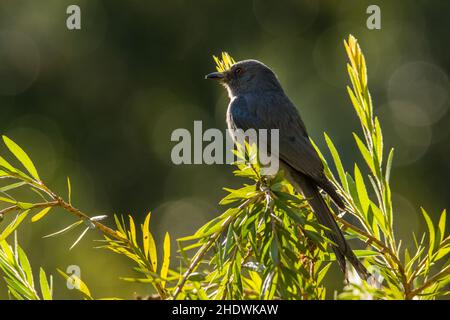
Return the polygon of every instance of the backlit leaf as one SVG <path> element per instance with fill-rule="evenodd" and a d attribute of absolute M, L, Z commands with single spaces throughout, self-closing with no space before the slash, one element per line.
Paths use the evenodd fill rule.
<path fill-rule="evenodd" d="M 14 141 L 3 135 L 3 139 L 5 143 L 8 148 L 16 157 L 28 171 L 32 176 L 32 177 L 38 181 L 40 181 L 40 179 L 37 171 L 33 163 L 29 157 L 22 148 L 17 145 Z"/>
<path fill-rule="evenodd" d="M 166 278 L 168 273 L 170 262 L 170 256 L 171 252 L 170 243 L 170 237 L 168 233 L 166 232 L 164 240 L 164 250 L 163 261 L 161 269 L 161 278 L 163 279 L 161 283 L 162 287 L 165 288 L 166 282 Z"/>
<path fill-rule="evenodd" d="M 45 208 L 36 214 L 31 218 L 31 222 L 35 222 L 43 218 L 52 208 L 53 207 L 48 207 L 46 208 Z"/>

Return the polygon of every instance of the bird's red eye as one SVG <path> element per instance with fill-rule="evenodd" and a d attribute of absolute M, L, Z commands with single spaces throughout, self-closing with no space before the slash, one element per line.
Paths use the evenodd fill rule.
<path fill-rule="evenodd" d="M 242 73 L 242 68 L 236 68 L 235 70 L 235 74 L 238 75 Z"/>

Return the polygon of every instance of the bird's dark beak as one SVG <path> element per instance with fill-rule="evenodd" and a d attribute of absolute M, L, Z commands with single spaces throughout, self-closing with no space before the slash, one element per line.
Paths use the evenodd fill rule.
<path fill-rule="evenodd" d="M 208 74 L 205 76 L 205 80 L 206 79 L 221 80 L 225 78 L 225 74 L 221 72 L 214 72 L 212 73 Z"/>

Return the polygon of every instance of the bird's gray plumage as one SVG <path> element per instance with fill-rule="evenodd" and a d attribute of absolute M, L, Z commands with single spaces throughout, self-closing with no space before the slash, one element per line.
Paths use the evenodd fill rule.
<path fill-rule="evenodd" d="M 332 247 L 339 263 L 345 274 L 345 258 L 353 265 L 362 278 L 367 279 L 368 273 L 349 247 L 328 206 L 320 193 L 319 188 L 325 191 L 333 200 L 337 206 L 343 209 L 345 206 L 341 196 L 337 192 L 335 186 L 325 177 L 323 164 L 311 143 L 305 126 L 296 108 L 284 92 L 276 76 L 269 67 L 256 60 L 244 60 L 233 65 L 227 72 L 210 74 L 208 77 L 219 79 L 228 90 L 230 101 L 227 112 L 227 124 L 230 129 L 279 129 L 279 154 L 281 167 L 285 170 L 286 176 L 292 183 L 306 198 L 320 223 L 331 230 L 326 236 L 335 243 Z"/>

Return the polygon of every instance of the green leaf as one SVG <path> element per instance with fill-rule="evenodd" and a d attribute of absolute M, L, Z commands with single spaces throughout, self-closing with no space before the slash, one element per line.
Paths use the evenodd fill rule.
<path fill-rule="evenodd" d="M 16 216 L 16 217 L 3 231 L 0 235 L 0 242 L 4 240 L 13 232 L 14 232 L 21 223 L 26 217 L 29 213 L 29 210 L 26 210 Z"/>
<path fill-rule="evenodd" d="M 382 229 L 383 233 L 388 234 L 389 234 L 385 221 L 385 218 L 381 210 L 372 202 L 371 201 L 370 210 L 375 218 L 375 220 L 380 228 Z M 375 228 L 374 227 L 374 232 L 375 232 L 378 238 L 379 238 L 379 235 Z"/>
<path fill-rule="evenodd" d="M 33 208 L 34 205 L 31 203 L 17 202 L 16 204 L 20 209 L 27 210 Z"/>
<path fill-rule="evenodd" d="M 80 220 L 54 233 L 44 236 L 43 238 L 53 237 L 59 235 L 63 234 L 69 231 L 74 228 L 83 223 L 83 222 L 84 221 Z"/>
<path fill-rule="evenodd" d="M 35 222 L 43 218 L 52 208 L 53 207 L 48 207 L 46 208 L 45 208 L 36 214 L 31 218 L 31 222 Z"/>
<path fill-rule="evenodd" d="M 258 192 L 255 185 L 250 185 L 236 190 L 225 188 L 223 189 L 229 192 L 227 196 L 222 199 L 219 203 L 221 205 L 225 205 L 237 202 L 237 201 L 241 201 L 252 197 L 259 193 Z"/>
<path fill-rule="evenodd" d="M 369 151 L 366 146 L 361 140 L 354 132 L 353 134 L 354 138 L 361 153 L 365 161 L 373 174 L 373 175 L 377 176 L 374 164 L 371 153 Z"/>
<path fill-rule="evenodd" d="M 380 255 L 380 253 L 372 250 L 353 250 L 353 253 L 359 258 L 364 258 L 376 256 Z"/>
<path fill-rule="evenodd" d="M 446 218 L 446 210 L 443 210 L 440 217 L 438 225 L 439 231 L 439 244 L 442 242 L 445 236 Z"/>
<path fill-rule="evenodd" d="M 431 259 L 431 255 L 432 256 L 435 244 L 435 230 L 431 219 L 427 213 L 422 207 L 421 210 L 427 225 L 429 233 L 429 256 Z"/>
<path fill-rule="evenodd" d="M 271 242 L 270 252 L 270 256 L 272 261 L 274 265 L 278 265 L 279 261 L 279 254 L 277 241 L 274 237 Z"/>
<path fill-rule="evenodd" d="M 326 175 L 331 177 L 331 179 L 335 179 L 329 167 L 325 158 L 320 150 L 311 137 L 310 139 L 309 139 L 315 150 L 317 154 L 322 162 L 324 166 L 324 171 Z"/>
<path fill-rule="evenodd" d="M 151 271 L 156 272 L 158 263 L 157 251 L 155 241 L 151 233 L 148 234 L 149 238 L 149 255 L 151 263 L 153 270 Z"/>
<path fill-rule="evenodd" d="M 67 177 L 67 182 L 68 194 L 68 198 L 69 204 L 72 204 L 72 191 L 71 182 L 69 177 Z"/>
<path fill-rule="evenodd" d="M 120 221 L 118 216 L 115 213 L 114 217 L 114 221 L 115 219 L 116 226 L 118 230 L 116 230 L 124 236 L 122 237 L 127 237 L 126 233 L 123 226 L 125 224 L 120 222 L 122 221 Z M 123 222 L 123 215 L 122 217 L 121 216 Z"/>
<path fill-rule="evenodd" d="M 332 264 L 331 262 L 329 263 L 328 263 L 318 272 L 317 279 L 317 283 L 320 284 L 327 273 Z"/>
<path fill-rule="evenodd" d="M 350 99 L 360 121 L 362 122 L 363 126 L 367 126 L 367 121 L 365 117 L 364 111 L 358 101 L 354 93 L 350 87 L 348 85 L 347 87 L 347 91 L 349 95 Z M 354 78 L 350 75 L 352 82 Z"/>
<path fill-rule="evenodd" d="M 16 171 L 16 169 L 10 164 L 4 158 L 0 156 L 0 168 L 4 168 L 7 172 L 5 173 L 9 175 L 8 171 L 9 172 L 15 173 Z"/>
<path fill-rule="evenodd" d="M 134 221 L 132 217 L 130 216 L 129 215 L 130 236 L 132 243 L 137 246 L 136 233 L 136 229 Z"/>
<path fill-rule="evenodd" d="M 16 157 L 28 171 L 32 176 L 32 177 L 38 181 L 40 181 L 40 179 L 37 171 L 33 163 L 29 157 L 22 148 L 17 145 L 14 141 L 3 135 L 3 139 L 5 143 L 8 148 Z"/>
<path fill-rule="evenodd" d="M 0 251 L 0 252 L 4 251 L 3 252 L 7 260 L 13 260 L 14 256 L 14 254 L 11 247 L 10 247 L 6 241 L 0 241 L 1 250 Z M 0 256 L 1 258 L 1 254 Z"/>
<path fill-rule="evenodd" d="M 223 214 L 215 218 L 208 222 L 199 229 L 198 229 L 194 235 L 189 236 L 178 239 L 178 241 L 189 241 L 207 237 L 212 235 L 220 231 L 220 232 L 224 230 L 224 228 L 228 225 L 228 221 L 242 212 L 242 209 L 239 207 L 235 208 L 230 208 L 226 210 Z"/>
<path fill-rule="evenodd" d="M 70 275 L 70 276 L 61 270 L 57 269 L 58 272 L 67 280 L 71 281 L 72 285 L 82 294 L 84 298 L 89 300 L 93 300 L 92 296 L 89 289 L 85 283 L 77 276 L 74 274 Z"/>
<path fill-rule="evenodd" d="M 16 202 L 18 201 L 9 198 L 1 197 L 0 198 L 0 202 L 4 202 L 14 204 L 18 203 Z"/>
<path fill-rule="evenodd" d="M 69 249 L 70 250 L 71 250 L 78 244 L 88 231 L 91 228 L 87 227 L 80 235 L 71 246 Z"/>
<path fill-rule="evenodd" d="M 262 295 L 262 299 L 268 300 L 272 300 L 276 289 L 276 285 L 278 276 L 276 272 L 274 271 L 270 271 L 272 272 L 269 272 L 267 276 L 266 276 L 262 286 L 261 295 Z"/>
<path fill-rule="evenodd" d="M 44 300 L 52 300 L 52 289 L 47 280 L 47 277 L 45 271 L 42 269 L 44 268 L 40 268 L 39 278 L 40 280 L 40 285 L 42 296 Z"/>
<path fill-rule="evenodd" d="M 379 122 L 378 117 L 375 117 L 375 129 L 376 137 L 375 142 L 376 140 L 376 145 L 377 157 L 380 164 L 382 163 L 383 155 L 383 137 L 381 127 Z"/>
<path fill-rule="evenodd" d="M 434 260 L 435 262 L 443 258 L 449 254 L 450 252 L 450 247 L 442 247 L 444 248 L 439 248 L 439 249 L 436 253 L 433 258 L 433 262 Z"/>
<path fill-rule="evenodd" d="M 356 187 L 360 204 L 363 211 L 366 216 L 370 205 L 370 201 L 361 172 L 358 166 L 355 163 L 355 171 L 354 176 L 355 174 L 355 179 Z"/>
<path fill-rule="evenodd" d="M 324 133 L 325 139 L 332 156 L 341 182 L 345 190 L 348 191 L 348 184 L 345 175 L 345 171 L 342 164 L 339 154 L 332 141 L 326 133 Z"/>
<path fill-rule="evenodd" d="M 26 184 L 26 182 L 19 182 L 15 183 L 5 186 L 1 188 L 0 187 L 0 192 L 6 192 L 20 187 Z"/>
<path fill-rule="evenodd" d="M 21 247 L 17 245 L 17 253 L 21 268 L 25 274 L 28 283 L 33 287 L 34 285 L 34 281 L 31 266 L 29 261 L 25 253 Z"/>
<path fill-rule="evenodd" d="M 171 247 L 170 246 L 170 237 L 168 233 L 166 232 L 164 240 L 164 252 L 163 261 L 161 269 L 161 278 L 165 280 L 162 280 L 161 285 L 164 289 L 165 288 L 167 275 L 168 273 L 170 262 Z"/>
<path fill-rule="evenodd" d="M 148 213 L 144 221 L 144 223 L 142 226 L 143 239 L 144 253 L 146 258 L 148 258 L 149 252 L 149 246 L 150 240 L 149 235 L 150 231 L 149 227 L 150 223 L 151 213 Z"/>
<path fill-rule="evenodd" d="M 389 183 L 391 171 L 392 164 L 393 160 L 394 152 L 394 148 L 391 148 L 390 153 L 389 153 L 387 162 L 386 167 L 385 179 L 387 183 Z"/>

